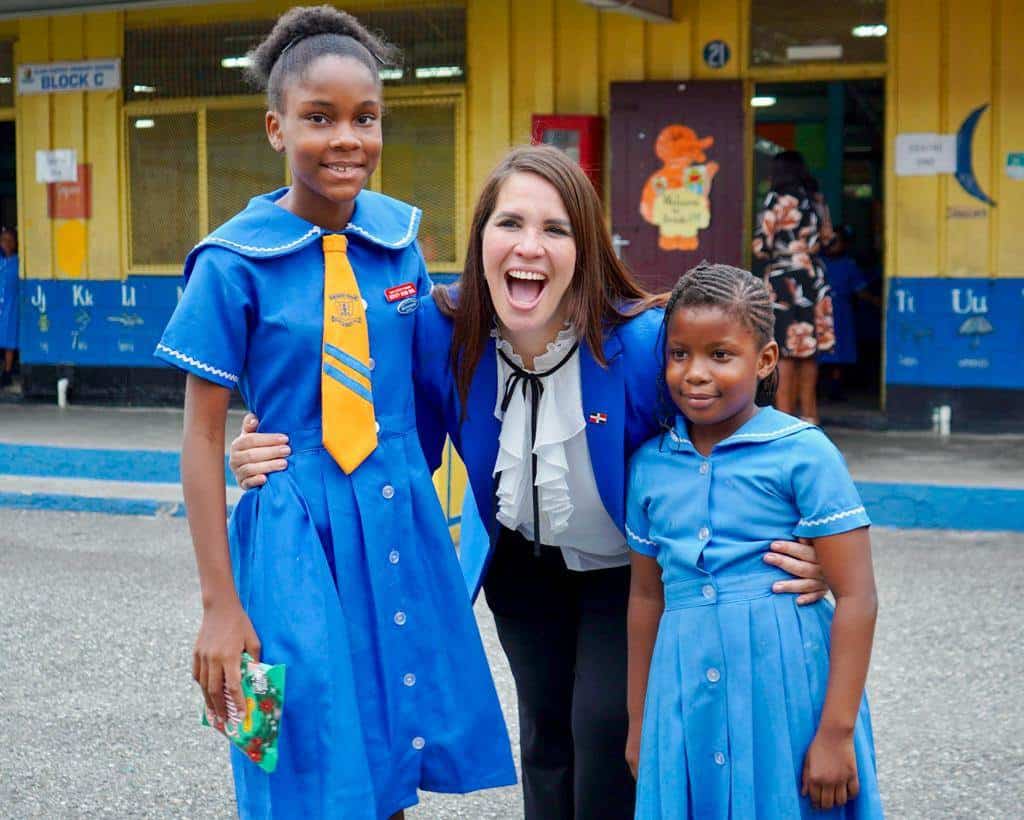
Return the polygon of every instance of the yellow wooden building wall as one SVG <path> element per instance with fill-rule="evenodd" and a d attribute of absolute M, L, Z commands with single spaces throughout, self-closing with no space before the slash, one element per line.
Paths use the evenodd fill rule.
<path fill-rule="evenodd" d="M 887 111 L 886 271 L 889 276 L 1024 276 L 1024 182 L 1009 180 L 1003 168 L 1007 152 L 1024 149 L 1024 0 L 889 0 Z M 609 114 L 609 83 L 616 81 L 708 79 L 768 79 L 747 68 L 749 0 L 676 0 L 676 22 L 656 23 L 586 7 L 576 0 L 467 0 L 467 46 L 465 195 L 467 211 L 490 169 L 511 145 L 528 142 L 533 113 Z M 17 97 L 19 201 L 23 274 L 26 278 L 117 279 L 126 276 L 123 235 L 127 228 L 123 199 L 123 94 L 119 91 Z M 16 62 L 43 62 L 121 56 L 125 27 L 209 22 L 277 15 L 293 3 L 259 0 L 241 7 L 237 3 L 25 18 L 0 23 L 0 33 L 17 36 Z M 980 184 L 999 204 L 991 210 L 965 194 L 952 177 L 895 177 L 893 159 L 895 134 L 914 132 L 954 133 L 971 109 L 990 103 L 976 133 L 974 165 Z M 48 219 L 46 186 L 35 181 L 36 150 L 75 147 L 81 161 L 92 164 L 92 217 L 89 221 Z M 458 515 L 466 476 L 450 452 L 434 481 L 450 518 Z M 700 57 L 704 42 L 724 39 L 734 58 L 720 71 L 707 68 Z M 846 69 L 839 66 L 807 67 L 780 74 L 777 79 L 839 79 Z M 431 6 L 431 0 L 348 0 L 343 7 L 358 13 L 361 8 Z M 855 67 L 857 76 L 877 75 L 877 67 Z M 984 214 L 970 219 L 948 218 L 964 211 Z M 611 190 L 606 163 L 605 190 Z"/>
<path fill-rule="evenodd" d="M 963 192 L 952 177 L 894 177 L 890 154 L 887 197 L 887 272 L 897 276 L 1024 275 L 1024 231 L 1015 228 L 1024 203 L 1024 184 L 1005 175 L 1006 154 L 1024 147 L 1024 0 L 889 0 L 888 145 L 892 148 L 896 134 L 912 132 L 954 133 L 967 114 L 980 104 L 991 103 L 976 133 L 974 165 L 980 184 L 999 204 L 989 210 Z M 510 145 L 528 141 L 532 113 L 574 113 L 608 115 L 610 81 L 750 77 L 746 65 L 748 0 L 677 0 L 677 22 L 657 23 L 589 8 L 574 0 L 467 0 L 467 208 L 494 163 Z M 121 279 L 125 272 L 121 253 L 124 225 L 120 168 L 123 161 L 122 93 L 115 91 L 17 97 L 19 193 L 24 275 L 33 278 Z M 17 34 L 16 60 L 25 63 L 121 56 L 124 26 L 238 19 L 238 4 L 34 17 L 3 23 L 6 31 Z M 56 147 L 76 148 L 81 161 L 92 164 L 93 215 L 89 221 L 48 219 L 45 186 L 35 181 L 34 151 Z M 725 69 L 711 71 L 700 60 L 701 46 L 711 39 L 724 39 L 735 57 Z M 247 4 L 245 16 L 272 16 L 292 4 L 275 0 Z M 351 0 L 344 5 L 352 10 L 410 3 Z M 986 215 L 961 218 L 984 208 Z"/>
<path fill-rule="evenodd" d="M 998 204 L 991 208 L 966 194 L 951 175 L 932 177 L 897 177 L 889 160 L 886 270 L 890 276 L 1024 277 L 1024 232 L 1021 228 L 1024 205 L 1024 182 L 1012 180 L 1005 174 L 1006 153 L 1024 149 L 1024 0 L 891 0 L 887 127 L 890 146 L 898 133 L 956 133 L 965 117 L 981 104 L 991 104 L 977 125 L 972 163 L 981 188 Z"/>

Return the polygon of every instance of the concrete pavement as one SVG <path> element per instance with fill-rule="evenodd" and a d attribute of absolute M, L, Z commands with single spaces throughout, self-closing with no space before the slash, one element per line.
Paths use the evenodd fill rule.
<path fill-rule="evenodd" d="M 191 646 L 201 611 L 187 524 L 181 519 L 0 509 L 0 738 L 0 816 L 14 818 L 234 818 L 224 739 L 198 724 L 199 696 L 189 672 Z M 1024 784 L 1024 711 L 1019 707 L 1024 658 L 1019 648 L 1024 609 L 1024 534 L 876 529 L 872 536 L 881 604 L 869 687 L 883 799 L 888 817 L 903 820 L 1019 818 Z M 507 788 L 463 796 L 424 794 L 408 820 L 514 820 L 523 816 L 518 788 Z M 480 603 L 476 611 L 512 737 L 516 737 L 514 687 L 486 608 Z"/>

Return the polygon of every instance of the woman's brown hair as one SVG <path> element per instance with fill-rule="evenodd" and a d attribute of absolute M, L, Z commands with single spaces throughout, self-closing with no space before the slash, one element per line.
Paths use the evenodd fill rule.
<path fill-rule="evenodd" d="M 518 173 L 532 173 L 542 178 L 556 188 L 568 214 L 576 249 L 576 266 L 566 297 L 568 301 L 567 319 L 602 367 L 607 364 L 603 351 L 604 334 L 611 328 L 655 305 L 663 305 L 667 296 L 651 294 L 642 287 L 615 254 L 600 201 L 591 183 L 579 166 L 558 149 L 540 145 L 512 149 L 490 174 L 478 199 L 472 220 L 464 270 L 460 279 L 452 288 L 434 287 L 433 296 L 442 311 L 453 318 L 454 327 L 450 358 L 463 408 L 466 403 L 471 382 L 497 317 L 484 274 L 482 247 L 483 232 L 494 210 L 502 186 L 509 177 Z"/>

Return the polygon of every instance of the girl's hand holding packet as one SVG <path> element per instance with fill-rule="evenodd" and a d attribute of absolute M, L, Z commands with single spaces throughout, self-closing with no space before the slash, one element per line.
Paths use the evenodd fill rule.
<path fill-rule="evenodd" d="M 270 774 L 277 766 L 278 752 L 277 743 L 283 706 L 285 686 L 285 666 L 257 663 L 247 652 L 241 655 L 241 686 L 246 706 L 244 714 L 239 714 L 230 696 L 226 697 L 229 715 L 228 721 L 222 721 L 204 704 L 201 724 L 212 727 L 223 734 L 255 763 Z"/>

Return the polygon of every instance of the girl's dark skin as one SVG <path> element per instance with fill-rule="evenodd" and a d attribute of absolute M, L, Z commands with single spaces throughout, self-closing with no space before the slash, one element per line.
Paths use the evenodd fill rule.
<path fill-rule="evenodd" d="M 801 795 L 808 795 L 814 808 L 827 810 L 853 799 L 860 792 L 852 737 L 866 681 L 878 604 L 867 527 L 814 540 L 825 578 L 837 601 L 831 629 L 830 668 L 825 701 L 817 731 L 804 759 Z M 716 443 L 724 440 L 758 412 L 755 402 L 758 383 L 774 369 L 779 360 L 777 343 L 760 344 L 753 331 L 738 317 L 715 306 L 678 308 L 668 321 L 665 379 L 675 404 L 688 419 L 691 438 L 698 451 L 707 457 Z M 643 705 L 654 642 L 664 605 L 660 566 L 655 559 L 633 552 L 629 613 L 629 660 L 628 701 L 630 729 L 626 755 L 635 775 L 638 762 Z"/>

